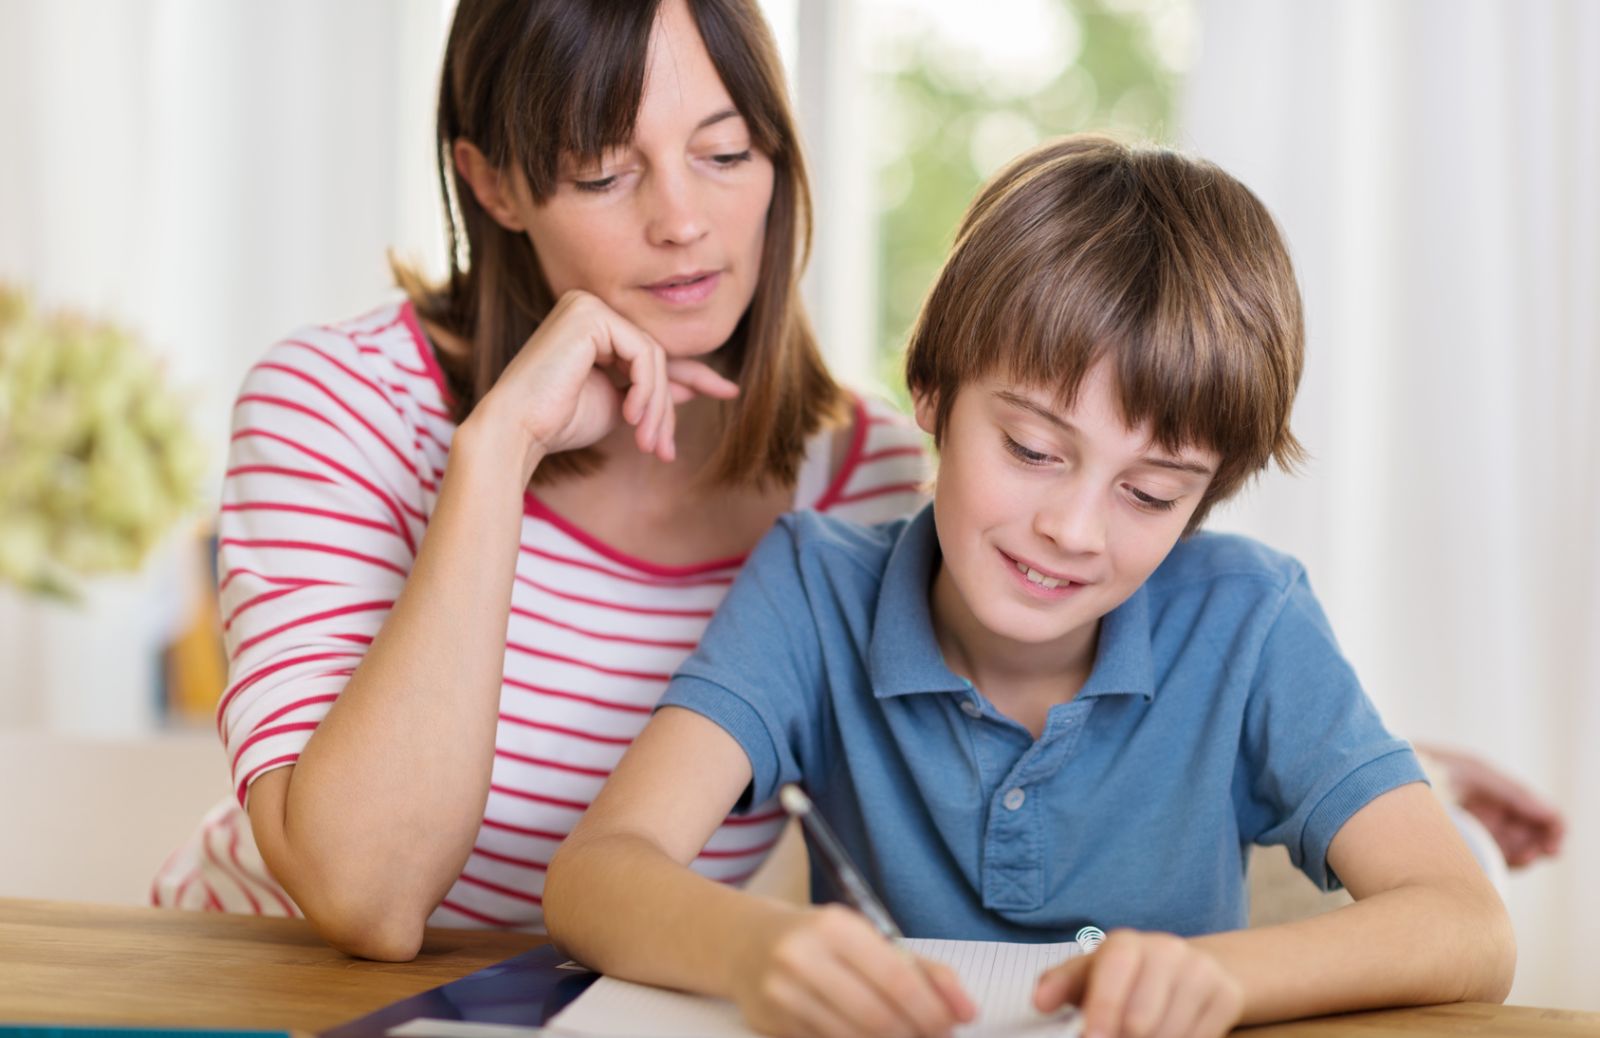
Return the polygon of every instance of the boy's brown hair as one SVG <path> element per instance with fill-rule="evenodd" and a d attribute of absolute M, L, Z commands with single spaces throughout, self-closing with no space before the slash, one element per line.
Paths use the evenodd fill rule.
<path fill-rule="evenodd" d="M 1040 146 L 1012 162 L 983 188 L 964 219 L 954 248 L 923 308 L 907 349 L 907 385 L 935 402 L 935 441 L 939 441 L 960 388 L 995 373 L 1026 385 L 1059 387 L 1057 400 L 1070 407 L 1085 375 L 1104 357 L 1117 372 L 1123 414 L 1131 426 L 1150 422 L 1155 443 L 1172 452 L 1189 445 L 1213 449 L 1222 461 L 1185 532 L 1199 528 L 1207 513 L 1273 460 L 1289 470 L 1304 454 L 1288 423 L 1303 364 L 1304 336 L 1301 300 L 1287 249 L 1270 214 L 1250 190 L 1213 164 L 1163 148 L 1131 146 L 1098 135 L 1078 135 Z"/>
<path fill-rule="evenodd" d="M 457 139 L 470 140 L 497 169 L 520 171 L 538 201 L 554 193 L 561 158 L 596 161 L 605 149 L 630 141 L 643 90 L 649 39 L 663 0 L 461 0 L 455 13 L 442 68 L 437 121 L 438 170 L 447 218 L 448 277 L 435 286 L 396 262 L 396 275 L 422 317 L 469 344 L 468 356 L 439 356 L 452 390 L 453 416 L 460 422 L 485 395 L 555 303 L 527 236 L 501 227 L 481 206 L 454 169 L 451 148 Z M 808 181 L 776 47 L 754 0 L 686 0 L 716 71 L 750 129 L 753 144 L 774 164 L 774 181 L 758 281 L 750 306 L 718 355 L 718 367 L 742 387 L 738 399 L 726 404 L 725 436 L 703 476 L 719 483 L 793 483 L 808 435 L 845 413 L 847 396 L 826 370 L 799 297 L 798 280 L 809 252 L 812 222 Z M 534 482 L 593 471 L 599 458 L 593 450 L 554 455 L 539 465 Z"/>

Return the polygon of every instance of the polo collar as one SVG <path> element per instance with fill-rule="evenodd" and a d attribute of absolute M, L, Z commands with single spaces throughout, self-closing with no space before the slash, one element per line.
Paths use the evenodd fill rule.
<path fill-rule="evenodd" d="M 931 502 L 904 525 L 884 567 L 868 651 L 868 666 L 874 697 L 884 699 L 913 693 L 964 692 L 970 685 L 946 665 L 936 638 L 931 615 L 931 584 L 940 553 Z M 1153 699 L 1155 687 L 1147 590 L 1142 585 L 1129 599 L 1102 619 L 1093 670 L 1077 698 L 1123 694 L 1141 695 L 1147 700 Z"/>

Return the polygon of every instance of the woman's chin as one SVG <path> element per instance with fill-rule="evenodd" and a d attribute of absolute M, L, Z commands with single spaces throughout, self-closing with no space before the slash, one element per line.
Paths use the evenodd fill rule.
<path fill-rule="evenodd" d="M 732 334 L 737 322 L 713 322 L 673 320 L 641 324 L 642 328 L 658 342 L 669 357 L 676 359 L 685 358 L 708 358 L 722 347 Z"/>

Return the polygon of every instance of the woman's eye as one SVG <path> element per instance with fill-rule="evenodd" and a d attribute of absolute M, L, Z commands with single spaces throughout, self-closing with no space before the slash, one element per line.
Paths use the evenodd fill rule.
<path fill-rule="evenodd" d="M 1129 491 L 1141 507 L 1157 511 L 1166 511 L 1172 509 L 1176 504 L 1176 499 L 1161 499 L 1148 494 L 1134 487 L 1129 486 Z"/>
<path fill-rule="evenodd" d="M 1021 461 L 1031 465 L 1038 465 L 1046 463 L 1050 460 L 1050 455 L 1036 451 L 1024 446 L 1013 439 L 1008 435 L 1003 434 L 1003 442 L 1006 450 Z"/>
<path fill-rule="evenodd" d="M 711 155 L 711 161 L 720 168 L 732 168 L 750 160 L 753 155 L 752 149 L 746 149 L 740 152 Z"/>

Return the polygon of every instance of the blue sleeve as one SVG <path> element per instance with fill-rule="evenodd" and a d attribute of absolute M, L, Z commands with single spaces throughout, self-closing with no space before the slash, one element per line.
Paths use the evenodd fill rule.
<path fill-rule="evenodd" d="M 1285 590 L 1281 608 L 1264 641 L 1245 713 L 1241 749 L 1241 772 L 1237 777 L 1242 835 L 1256 843 L 1286 845 L 1294 864 L 1323 890 L 1341 885 L 1325 860 L 1333 837 L 1352 815 L 1383 792 L 1426 778 L 1408 743 L 1388 732 L 1338 647 L 1326 618 L 1302 570 Z"/>
<path fill-rule="evenodd" d="M 790 523 L 783 519 L 759 542 L 712 619 L 695 653 L 678 669 L 658 705 L 690 709 L 719 725 L 741 745 L 752 766 L 752 784 L 738 804 L 738 811 L 770 801 L 782 783 L 799 781 L 808 761 L 816 760 L 824 667 L 818 634 L 799 563 L 798 544 Z"/>

